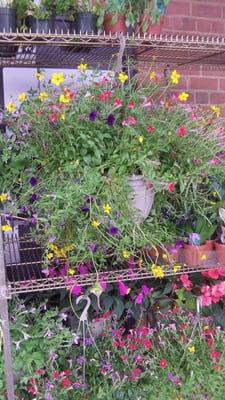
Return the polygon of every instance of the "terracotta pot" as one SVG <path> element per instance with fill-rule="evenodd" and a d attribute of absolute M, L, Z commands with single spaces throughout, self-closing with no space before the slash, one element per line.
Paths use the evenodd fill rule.
<path fill-rule="evenodd" d="M 198 246 L 197 246 L 186 244 L 185 243 L 183 252 L 184 256 L 184 262 L 189 266 L 198 267 L 196 266 L 204 265 L 209 258 L 209 254 L 210 252 L 209 248 L 209 244 L 205 243 L 205 244 Z"/>
<path fill-rule="evenodd" d="M 213 240 L 207 240 L 206 243 L 205 243 L 208 249 L 208 251 L 212 251 L 215 250 L 215 241 Z"/>
<path fill-rule="evenodd" d="M 160 23 L 158 24 L 154 24 L 149 16 L 145 15 L 141 17 L 139 25 L 139 33 L 143 34 L 160 35 L 163 27 L 164 22 L 164 18 L 162 15 L 160 18 Z M 147 28 L 145 31 L 145 27 L 147 24 Z"/>
<path fill-rule="evenodd" d="M 225 267 L 225 244 L 220 243 L 216 241 L 215 240 L 215 245 L 217 261 L 217 262 L 222 265 L 221 266 Z"/>
<path fill-rule="evenodd" d="M 112 34 L 121 33 L 126 34 L 127 32 L 127 28 L 125 22 L 125 17 L 122 15 L 117 15 L 117 22 L 114 24 L 112 24 L 112 18 L 116 15 L 114 14 L 108 13 L 110 14 L 106 14 L 104 18 L 104 30 L 106 34 Z"/>
<path fill-rule="evenodd" d="M 147 218 L 150 213 L 151 210 L 154 202 L 155 193 L 154 188 L 147 188 L 145 179 L 144 179 L 142 175 L 134 175 L 128 178 L 128 183 L 133 190 L 131 201 L 132 207 L 139 211 L 139 215 L 135 214 L 134 217 L 134 221 L 138 223 L 142 222 L 143 220 Z"/>
<path fill-rule="evenodd" d="M 174 246 L 170 245 L 166 245 L 164 249 L 163 247 L 161 250 L 161 255 L 160 253 L 161 258 L 161 262 L 164 264 L 165 264 L 169 265 L 178 263 L 180 259 L 180 249 L 172 250 L 170 249 L 174 249 Z"/>

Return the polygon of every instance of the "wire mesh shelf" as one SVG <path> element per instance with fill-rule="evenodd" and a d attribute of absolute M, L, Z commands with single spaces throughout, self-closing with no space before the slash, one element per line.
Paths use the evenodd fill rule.
<path fill-rule="evenodd" d="M 20 33 L 0 33 L 0 66 L 5 67 L 42 67 L 75 68 L 82 59 L 91 67 L 95 68 L 99 66 L 102 68 L 108 69 L 119 51 L 121 36 L 100 34 L 96 35 L 66 34 L 60 34 Z M 202 65 L 205 67 L 213 65 L 224 69 L 225 59 L 225 37 L 194 36 L 174 35 L 138 35 L 124 36 L 126 46 L 125 49 L 125 56 L 135 56 L 135 61 L 149 63 L 153 60 L 159 64 L 169 64 L 173 66 L 180 66 L 192 64 Z"/>

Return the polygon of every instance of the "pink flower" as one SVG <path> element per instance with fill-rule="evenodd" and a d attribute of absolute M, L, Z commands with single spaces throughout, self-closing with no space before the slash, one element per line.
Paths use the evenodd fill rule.
<path fill-rule="evenodd" d="M 137 355 L 136 359 L 135 357 L 135 362 L 138 366 L 139 365 L 142 363 L 142 357 L 140 355 Z"/>
<path fill-rule="evenodd" d="M 153 188 L 154 187 L 152 182 L 149 180 L 148 181 L 147 179 L 146 184 L 147 189 Z"/>
<path fill-rule="evenodd" d="M 108 100 L 112 97 L 112 92 L 110 91 L 106 91 L 104 92 L 99 96 L 99 100 L 103 102 L 107 101 Z"/>
<path fill-rule="evenodd" d="M 184 287 L 187 291 L 191 291 L 191 290 L 193 286 L 193 285 L 189 278 L 187 274 L 182 274 L 180 277 L 180 281 L 181 281 Z"/>
<path fill-rule="evenodd" d="M 107 283 L 105 282 L 100 282 L 101 287 L 104 292 L 107 288 Z"/>
<path fill-rule="evenodd" d="M 135 103 L 134 101 L 130 101 L 127 106 L 128 109 L 134 109 L 136 104 Z"/>
<path fill-rule="evenodd" d="M 144 296 L 148 296 L 151 291 L 151 290 L 148 286 L 144 285 L 142 285 L 141 289 Z"/>
<path fill-rule="evenodd" d="M 221 353 L 217 351 L 213 351 L 210 353 L 210 357 L 213 362 L 218 362 L 221 356 Z"/>
<path fill-rule="evenodd" d="M 146 339 L 144 339 L 142 345 L 143 343 L 143 347 L 147 349 L 152 349 L 153 345 L 153 344 L 150 340 Z"/>
<path fill-rule="evenodd" d="M 128 294 L 129 294 L 131 289 L 126 285 L 122 282 L 119 282 L 119 287 L 118 285 L 120 295 L 123 296 L 127 295 Z"/>
<path fill-rule="evenodd" d="M 218 279 L 220 276 L 219 269 L 212 269 L 214 270 L 205 271 L 207 272 L 202 272 L 202 275 L 207 278 L 214 279 Z"/>
<path fill-rule="evenodd" d="M 52 123 L 56 123 L 58 120 L 58 113 L 56 112 L 54 112 L 50 114 L 49 118 L 49 122 Z"/>
<path fill-rule="evenodd" d="M 142 304 L 144 297 L 143 293 L 141 292 L 136 296 L 135 300 L 135 304 Z"/>
<path fill-rule="evenodd" d="M 177 136 L 181 137 L 185 137 L 187 133 L 186 127 L 182 126 L 183 127 L 178 128 L 177 132 Z"/>
<path fill-rule="evenodd" d="M 136 381 L 138 377 L 141 373 L 141 369 L 140 368 L 136 368 L 132 371 L 131 376 L 131 382 L 132 382 Z"/>
<path fill-rule="evenodd" d="M 221 164 L 221 162 L 218 158 L 214 157 L 210 160 L 209 164 L 210 163 L 212 165 L 217 166 Z"/>
<path fill-rule="evenodd" d="M 161 359 L 159 362 L 159 364 L 160 368 L 164 368 L 163 369 L 167 368 L 168 365 L 166 360 L 165 359 Z"/>
<path fill-rule="evenodd" d="M 118 108 L 122 106 L 122 103 L 121 99 L 117 98 L 114 100 L 114 107 Z"/>
<path fill-rule="evenodd" d="M 167 190 L 171 193 L 173 193 L 175 190 L 175 183 L 174 182 L 170 182 L 167 187 Z"/>
<path fill-rule="evenodd" d="M 132 116 L 128 116 L 127 120 L 124 120 L 122 123 L 123 126 L 132 126 L 136 125 L 137 121 L 136 121 L 135 117 Z"/>
<path fill-rule="evenodd" d="M 149 125 L 148 125 L 146 129 L 149 134 L 152 134 L 155 130 L 155 128 L 153 126 Z"/>
<path fill-rule="evenodd" d="M 78 285 L 74 286 L 73 286 L 71 290 L 71 294 L 75 296 L 77 296 L 81 295 L 82 291 L 82 287 Z"/>
<path fill-rule="evenodd" d="M 204 285 L 201 289 L 201 301 L 203 306 L 208 306 L 212 304 L 211 287 L 208 285 Z"/>
<path fill-rule="evenodd" d="M 62 384 L 63 388 L 67 389 L 71 387 L 72 385 L 72 384 L 69 378 L 66 378 L 61 381 L 61 386 Z"/>

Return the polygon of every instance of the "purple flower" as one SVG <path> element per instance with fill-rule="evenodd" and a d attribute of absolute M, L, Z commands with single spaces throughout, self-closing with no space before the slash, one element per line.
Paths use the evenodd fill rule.
<path fill-rule="evenodd" d="M 34 193 L 31 195 L 30 201 L 33 203 L 38 200 L 39 197 L 38 194 Z"/>
<path fill-rule="evenodd" d="M 81 383 L 80 382 L 76 382 L 73 384 L 73 388 L 78 389 L 82 388 L 81 387 Z"/>
<path fill-rule="evenodd" d="M 107 288 L 107 283 L 105 282 L 100 282 L 101 287 L 104 292 Z"/>
<path fill-rule="evenodd" d="M 135 300 L 135 304 L 142 304 L 144 297 L 143 293 L 141 291 L 137 296 Z"/>
<path fill-rule="evenodd" d="M 32 176 L 29 180 L 29 184 L 32 186 L 35 186 L 37 184 L 37 180 L 36 177 Z"/>
<path fill-rule="evenodd" d="M 91 338 L 86 338 L 85 341 L 85 345 L 87 346 L 91 346 L 93 343 L 93 339 Z"/>
<path fill-rule="evenodd" d="M 89 245 L 88 244 L 88 248 L 92 253 L 96 253 L 98 248 L 98 244 L 97 243 L 93 243 Z"/>
<path fill-rule="evenodd" d="M 127 262 L 128 268 L 130 269 L 134 269 L 135 267 L 135 262 L 133 257 L 130 257 Z"/>
<path fill-rule="evenodd" d="M 62 276 L 67 276 L 68 272 L 68 266 L 69 265 L 65 264 L 60 268 L 60 276 L 61 276 L 64 277 Z"/>
<path fill-rule="evenodd" d="M 89 113 L 89 120 L 93 122 L 96 120 L 97 116 L 97 112 L 95 111 L 93 111 Z"/>
<path fill-rule="evenodd" d="M 107 118 L 106 122 L 109 127 L 112 127 L 114 125 L 115 121 L 115 116 L 113 114 L 109 114 Z"/>
<path fill-rule="evenodd" d="M 151 291 L 151 290 L 148 286 L 144 285 L 143 284 L 141 289 L 144 296 L 148 296 Z"/>
<path fill-rule="evenodd" d="M 57 274 L 54 268 L 49 268 L 49 277 L 52 278 L 56 277 L 57 275 Z"/>
<path fill-rule="evenodd" d="M 82 287 L 78 285 L 77 285 L 73 287 L 72 286 L 71 293 L 72 295 L 79 296 L 82 292 Z"/>
<path fill-rule="evenodd" d="M 115 236 L 117 235 L 119 230 L 118 229 L 118 228 L 114 226 L 110 226 L 112 227 L 109 227 L 108 232 L 110 235 Z"/>
<path fill-rule="evenodd" d="M 37 214 L 33 214 L 28 220 L 29 224 L 32 225 L 36 225 L 37 221 Z"/>
<path fill-rule="evenodd" d="M 83 213 L 88 213 L 90 211 L 89 207 L 86 206 L 86 205 L 82 205 L 81 204 L 80 209 Z"/>
<path fill-rule="evenodd" d="M 101 371 L 102 374 L 105 375 L 106 375 L 113 371 L 112 365 L 107 362 L 102 362 Z"/>
<path fill-rule="evenodd" d="M 91 196 L 87 196 L 86 195 L 85 200 L 87 203 L 92 203 L 94 200 L 95 199 Z"/>
<path fill-rule="evenodd" d="M 56 236 L 54 235 L 50 236 L 49 235 L 48 242 L 48 243 L 52 243 L 56 240 Z"/>
<path fill-rule="evenodd" d="M 119 290 L 119 294 L 122 296 L 124 296 L 130 293 L 130 288 L 122 282 L 119 282 L 118 288 Z"/>
<path fill-rule="evenodd" d="M 200 235 L 197 233 L 192 233 L 190 234 L 189 235 L 189 242 L 192 246 L 193 245 L 199 246 L 200 244 Z"/>
<path fill-rule="evenodd" d="M 20 209 L 20 213 L 23 213 L 21 214 L 26 213 L 28 212 L 28 206 L 24 205 L 26 206 L 22 206 Z"/>
<path fill-rule="evenodd" d="M 184 246 L 184 241 L 182 240 L 177 240 L 175 244 L 175 247 L 178 249 L 182 249 Z"/>
<path fill-rule="evenodd" d="M 80 356 L 76 358 L 76 361 L 78 365 L 83 365 L 86 361 L 86 359 L 82 356 Z"/>

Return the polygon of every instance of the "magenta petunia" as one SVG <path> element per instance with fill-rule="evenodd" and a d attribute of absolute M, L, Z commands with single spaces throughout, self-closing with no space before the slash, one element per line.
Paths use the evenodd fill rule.
<path fill-rule="evenodd" d="M 122 282 L 119 282 L 118 289 L 119 287 L 119 292 L 121 296 L 125 296 L 125 295 L 129 294 L 131 289 L 126 285 Z"/>

